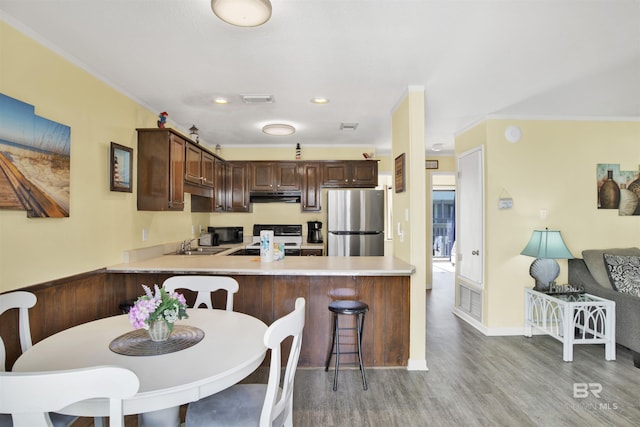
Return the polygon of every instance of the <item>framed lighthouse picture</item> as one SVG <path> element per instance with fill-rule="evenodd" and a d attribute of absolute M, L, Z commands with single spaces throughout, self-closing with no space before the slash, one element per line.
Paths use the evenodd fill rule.
<path fill-rule="evenodd" d="M 113 142 L 111 142 L 110 151 L 110 191 L 128 192 L 132 192 L 132 165 L 133 149 Z"/>

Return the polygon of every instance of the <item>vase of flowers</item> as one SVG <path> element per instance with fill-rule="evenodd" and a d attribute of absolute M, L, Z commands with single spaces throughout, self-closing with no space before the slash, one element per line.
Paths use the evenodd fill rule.
<path fill-rule="evenodd" d="M 173 330 L 174 324 L 177 320 L 188 318 L 186 300 L 182 294 L 175 292 L 168 292 L 164 287 L 160 288 L 154 284 L 154 293 L 147 285 L 141 285 L 145 291 L 145 295 L 139 297 L 129 312 L 129 320 L 135 329 L 143 328 L 148 330 L 150 338 L 154 341 L 166 341 Z"/>

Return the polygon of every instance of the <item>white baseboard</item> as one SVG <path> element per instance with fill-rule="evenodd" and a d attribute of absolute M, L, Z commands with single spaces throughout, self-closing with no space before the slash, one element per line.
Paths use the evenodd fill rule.
<path fill-rule="evenodd" d="M 408 361 L 407 370 L 410 371 L 428 371 L 428 369 L 426 359 L 409 359 Z"/>
<path fill-rule="evenodd" d="M 489 328 L 484 325 L 464 311 L 454 307 L 453 314 L 465 321 L 486 336 L 524 336 L 524 327 L 502 328 Z M 537 330 L 534 327 L 533 335 L 544 335 L 544 332 Z"/>

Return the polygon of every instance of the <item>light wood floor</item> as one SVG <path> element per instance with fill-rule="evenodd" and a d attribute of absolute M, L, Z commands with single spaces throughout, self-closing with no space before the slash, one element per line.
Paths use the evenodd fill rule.
<path fill-rule="evenodd" d="M 366 369 L 369 390 L 363 392 L 358 370 L 340 370 L 338 391 L 332 392 L 332 369 L 327 374 L 321 369 L 299 369 L 296 375 L 294 398 L 294 426 L 373 426 L 377 427 L 440 426 L 640 426 L 640 369 L 635 368 L 629 351 L 618 345 L 616 361 L 605 362 L 603 345 L 582 345 L 574 347 L 574 362 L 562 362 L 562 344 L 547 336 L 487 337 L 453 315 L 453 273 L 435 272 L 433 290 L 427 291 L 427 361 L 429 372 L 409 372 L 404 369 Z M 602 388 L 599 399 L 592 395 L 587 398 L 574 397 L 574 383 L 600 384 Z M 266 370 L 261 369 L 247 380 L 254 382 L 266 382 Z M 135 418 L 129 417 L 126 426 L 136 426 Z M 578 397 L 582 389 L 578 386 Z"/>

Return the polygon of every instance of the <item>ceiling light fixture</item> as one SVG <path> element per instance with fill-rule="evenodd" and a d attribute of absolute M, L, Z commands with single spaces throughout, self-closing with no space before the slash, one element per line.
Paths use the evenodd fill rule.
<path fill-rule="evenodd" d="M 293 126 L 286 124 L 269 124 L 262 127 L 262 132 L 269 135 L 278 136 L 286 136 L 295 133 L 295 129 Z"/>
<path fill-rule="evenodd" d="M 443 146 L 441 143 L 437 143 L 432 145 L 432 150 L 437 152 L 442 150 Z"/>
<path fill-rule="evenodd" d="M 214 99 L 214 103 L 217 104 L 221 105 L 229 103 L 227 102 L 229 101 L 225 98 L 221 97 L 218 97 Z"/>
<path fill-rule="evenodd" d="M 244 27 L 253 27 L 261 25 L 268 21 L 271 16 L 272 10 L 272 6 L 269 0 L 211 0 L 211 7 L 215 15 L 223 21 L 233 25 Z"/>
<path fill-rule="evenodd" d="M 329 102 L 329 99 L 324 97 L 316 97 L 312 99 L 311 98 L 311 102 L 315 104 L 325 104 Z"/>

